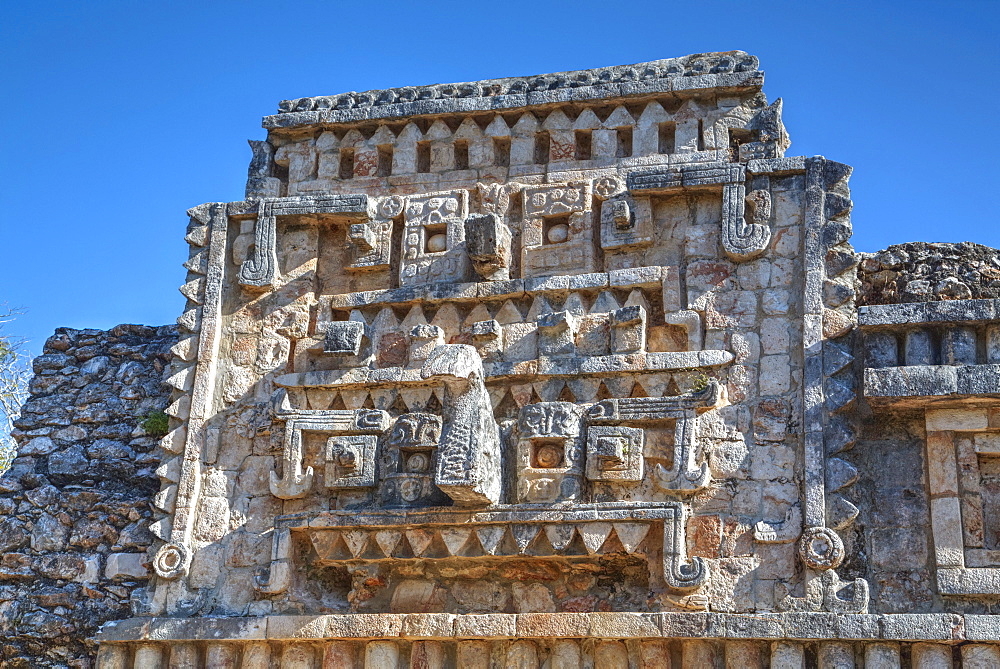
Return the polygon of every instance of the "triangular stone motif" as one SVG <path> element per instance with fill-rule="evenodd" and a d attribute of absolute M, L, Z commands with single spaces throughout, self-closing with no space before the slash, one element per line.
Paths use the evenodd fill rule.
<path fill-rule="evenodd" d="M 401 532 L 394 530 L 383 530 L 375 533 L 375 541 L 386 557 L 391 557 L 399 543 L 402 536 Z"/>
<path fill-rule="evenodd" d="M 423 555 L 430 546 L 434 538 L 434 532 L 430 530 L 413 529 L 405 532 L 407 539 L 413 551 L 415 556 L 419 557 Z"/>
<path fill-rule="evenodd" d="M 577 529 L 582 539 L 587 550 L 591 554 L 596 554 L 605 542 L 612 529 L 612 525 L 609 523 L 597 522 L 599 523 L 587 523 L 578 525 Z"/>
<path fill-rule="evenodd" d="M 351 530 L 343 532 L 343 539 L 353 557 L 358 558 L 363 551 L 369 539 L 369 533 L 362 530 Z"/>
<path fill-rule="evenodd" d="M 574 526 L 569 524 L 554 524 L 545 526 L 545 532 L 548 539 L 553 548 L 557 551 L 563 551 L 572 541 L 574 536 L 575 530 Z"/>
<path fill-rule="evenodd" d="M 630 554 L 634 552 L 649 532 L 649 525 L 640 523 L 615 523 L 614 526 L 615 531 L 626 552 Z"/>
<path fill-rule="evenodd" d="M 441 537 L 447 549 L 451 555 L 457 556 L 462 554 L 462 549 L 468 541 L 471 534 L 471 528 L 466 528 L 458 527 L 456 528 L 445 528 L 440 531 Z"/>
<path fill-rule="evenodd" d="M 498 547 L 504 536 L 505 528 L 499 525 L 487 526 L 476 529 L 476 533 L 483 548 L 486 553 L 494 556 Z"/>
<path fill-rule="evenodd" d="M 536 537 L 540 529 L 538 525 L 532 525 L 516 524 L 511 526 L 512 535 L 518 547 L 518 552 L 523 554 L 527 548 Z"/>

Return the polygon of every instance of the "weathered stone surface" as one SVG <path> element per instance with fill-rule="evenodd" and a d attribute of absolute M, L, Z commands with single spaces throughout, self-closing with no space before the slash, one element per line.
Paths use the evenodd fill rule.
<path fill-rule="evenodd" d="M 988 613 L 1000 591 L 1000 406 L 1000 264 L 995 251 L 972 245 L 906 244 L 865 256 L 851 248 L 851 167 L 820 157 L 788 157 L 781 101 L 767 102 L 755 57 L 729 51 L 579 72 L 287 100 L 253 148 L 245 201 L 191 208 L 181 331 L 124 326 L 110 332 L 62 330 L 48 342 L 16 431 L 21 450 L 0 485 L 0 620 L 9 636 L 0 652 L 42 666 L 90 662 L 87 637 L 101 620 L 135 618 L 104 628 L 101 666 L 278 666 L 760 667 L 940 665 L 960 655 L 969 666 L 992 662 L 1000 636 Z"/>
<path fill-rule="evenodd" d="M 152 413 L 163 409 L 169 401 L 170 389 L 160 384 L 176 338 L 175 329 L 122 325 L 108 331 L 60 329 L 48 342 L 35 370 L 46 375 L 35 379 L 61 379 L 61 384 L 33 384 L 31 402 L 36 406 L 49 406 L 48 413 L 23 413 L 20 422 L 18 458 L 7 476 L 18 475 L 19 486 L 0 493 L 0 507 L 9 504 L 9 512 L 0 521 L 0 546 L 5 554 L 0 569 L 0 600 L 19 602 L 16 608 L 0 606 L 0 622 L 7 630 L 6 644 L 0 651 L 0 663 L 16 666 L 19 660 L 32 667 L 65 666 L 92 660 L 95 648 L 88 640 L 104 622 L 132 615 L 132 596 L 140 597 L 149 576 L 145 551 L 153 540 L 146 527 L 153 518 L 149 502 L 159 482 L 154 474 L 156 437 L 146 436 L 140 424 Z M 31 436 L 61 410 L 73 418 L 46 436 Z M 30 472 L 19 469 L 17 463 L 29 457 L 35 460 Z"/>

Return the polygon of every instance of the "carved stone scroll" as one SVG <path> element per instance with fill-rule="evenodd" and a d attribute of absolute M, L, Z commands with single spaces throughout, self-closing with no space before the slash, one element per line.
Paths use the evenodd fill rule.
<path fill-rule="evenodd" d="M 444 408 L 444 425 L 439 448 L 435 483 L 460 506 L 493 504 L 499 500 L 501 487 L 500 444 L 499 429 L 495 421 L 490 397 L 485 387 L 482 361 L 474 346 L 446 343 L 435 348 L 424 364 L 420 375 L 425 379 L 442 381 L 445 389 Z"/>
<path fill-rule="evenodd" d="M 273 213 L 273 203 L 268 200 L 261 200 L 257 220 L 255 225 L 253 253 L 241 264 L 238 277 L 239 283 L 244 286 L 256 288 L 267 288 L 271 286 L 275 278 L 277 264 L 276 241 L 276 217 Z"/>
<path fill-rule="evenodd" d="M 672 465 L 670 469 L 659 465 L 654 469 L 655 482 L 661 489 L 674 493 L 690 494 L 705 489 L 710 483 L 711 477 L 707 462 L 697 463 L 697 446 L 695 436 L 697 413 L 716 406 L 720 399 L 721 390 L 717 381 L 711 379 L 705 389 L 692 394 L 673 397 L 647 398 L 625 398 L 604 400 L 592 406 L 587 415 L 588 420 L 593 424 L 648 423 L 675 421 L 675 433 Z M 590 454 L 588 445 L 588 476 Z"/>
<path fill-rule="evenodd" d="M 770 196 L 763 198 L 758 191 L 754 191 L 756 202 L 767 202 L 767 207 L 758 206 L 753 209 L 764 223 L 751 222 L 746 219 L 746 190 L 743 183 L 723 185 L 722 246 L 727 255 L 734 260 L 741 261 L 752 259 L 765 251 L 770 241 L 771 231 L 762 215 L 765 211 L 770 214 Z"/>
<path fill-rule="evenodd" d="M 663 541 L 663 570 L 665 582 L 670 589 L 679 592 L 689 592 L 702 586 L 707 580 L 709 571 L 707 563 L 701 557 L 693 557 L 688 562 L 686 547 L 686 525 L 684 509 L 680 503 L 666 510 L 670 513 L 664 520 Z"/>
<path fill-rule="evenodd" d="M 275 413 L 277 419 L 285 422 L 281 478 L 274 472 L 270 473 L 269 487 L 272 494 L 282 499 L 293 499 L 305 496 L 311 487 L 313 480 L 313 467 L 302 468 L 303 455 L 302 432 L 315 432 L 331 434 L 342 433 L 382 433 L 388 428 L 389 415 L 386 411 L 364 409 L 354 410 L 333 410 L 319 411 L 290 409 L 287 405 L 287 396 L 282 392 L 277 401 L 278 408 Z M 374 467 L 372 463 L 363 463 L 361 467 L 370 467 L 373 476 Z M 355 487 L 360 483 L 354 482 L 340 487 Z"/>
<path fill-rule="evenodd" d="M 257 218 L 254 233 L 254 245 L 253 252 L 241 265 L 238 276 L 238 282 L 245 287 L 263 289 L 270 288 L 276 279 L 277 267 L 277 217 L 285 215 L 326 214 L 344 214 L 367 215 L 369 201 L 366 194 L 332 195 L 328 196 L 261 199 L 257 206 Z"/>
<path fill-rule="evenodd" d="M 725 163 L 678 166 L 632 172 L 628 177 L 628 188 L 633 195 L 649 193 L 654 194 L 682 188 L 701 186 L 722 186 L 722 224 L 721 235 L 723 249 L 730 258 L 737 261 L 749 260 L 763 253 L 770 241 L 771 233 L 768 223 L 770 216 L 770 195 L 766 188 L 756 188 L 751 195 L 751 220 L 747 220 L 746 168 L 742 165 Z"/>

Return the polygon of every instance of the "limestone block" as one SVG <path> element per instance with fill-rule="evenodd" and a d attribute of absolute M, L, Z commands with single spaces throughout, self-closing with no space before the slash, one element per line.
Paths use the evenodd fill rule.
<path fill-rule="evenodd" d="M 534 642 L 525 640 L 521 640 L 511 644 L 507 651 L 504 666 L 509 669 L 539 669 L 539 661 L 537 648 Z"/>
<path fill-rule="evenodd" d="M 854 669 L 855 664 L 853 644 L 840 642 L 824 642 L 819 644 L 818 653 L 818 665 L 820 669 Z"/>
<path fill-rule="evenodd" d="M 647 310 L 641 305 L 633 305 L 618 309 L 611 313 L 611 353 L 622 353 L 641 352 L 646 350 Z"/>
<path fill-rule="evenodd" d="M 199 669 L 199 658 L 198 647 L 192 643 L 173 643 L 170 647 L 169 669 Z"/>
<path fill-rule="evenodd" d="M 105 578 L 111 580 L 120 580 L 143 579 L 150 577 L 150 573 L 146 565 L 147 561 L 145 553 L 112 553 L 106 558 Z"/>
<path fill-rule="evenodd" d="M 961 647 L 962 669 L 989 669 L 1000 667 L 1000 644 L 966 644 Z"/>
<path fill-rule="evenodd" d="M 951 669 L 953 666 L 952 655 L 952 648 L 950 645 L 930 643 L 916 643 L 911 646 L 911 659 L 913 669 Z"/>
<path fill-rule="evenodd" d="M 460 641 L 457 645 L 457 666 L 469 669 L 490 669 L 490 654 L 489 643 L 482 641 Z"/>
<path fill-rule="evenodd" d="M 205 669 L 236 669 L 238 655 L 236 646 L 232 644 L 220 643 L 209 643 L 205 649 Z"/>
<path fill-rule="evenodd" d="M 771 669 L 805 669 L 805 649 L 801 643 L 786 641 L 777 641 L 772 643 L 771 654 Z"/>
<path fill-rule="evenodd" d="M 165 655 L 163 647 L 155 644 L 143 644 L 136 647 L 133 659 L 133 667 L 139 668 L 160 669 L 165 666 Z"/>
<path fill-rule="evenodd" d="M 934 409 L 925 412 L 927 431 L 954 431 L 983 430 L 988 428 L 988 418 L 986 409 Z"/>
<path fill-rule="evenodd" d="M 610 669 L 629 669 L 629 663 L 628 652 L 624 643 L 617 641 L 603 641 L 596 644 L 594 651 L 594 660 L 595 666 Z"/>
<path fill-rule="evenodd" d="M 682 642 L 682 658 L 681 669 L 702 669 L 705 667 L 715 667 L 720 654 L 719 650 L 714 642 L 705 640 L 691 640 Z"/>
<path fill-rule="evenodd" d="M 977 360 L 977 344 L 975 331 L 968 327 L 955 326 L 947 329 L 942 336 L 941 347 L 941 358 L 942 364 L 953 365 L 975 365 Z"/>
<path fill-rule="evenodd" d="M 865 646 L 864 661 L 864 665 L 865 669 L 900 669 L 901 665 L 900 650 L 899 645 L 894 643 L 872 643 Z"/>
<path fill-rule="evenodd" d="M 128 651 L 127 647 L 123 645 L 111 644 L 105 643 L 100 646 L 96 660 L 97 669 L 129 669 L 128 660 Z"/>
<path fill-rule="evenodd" d="M 283 648 L 280 660 L 280 669 L 314 669 L 314 649 L 310 646 L 303 644 L 289 644 Z"/>
<path fill-rule="evenodd" d="M 511 264 L 511 235 L 510 230 L 499 215 L 493 213 L 470 215 L 465 220 L 466 249 L 475 270 L 482 278 L 489 280 L 509 280 L 509 268 Z"/>
<path fill-rule="evenodd" d="M 327 327 L 324 340 L 324 353 L 342 356 L 358 356 L 361 352 L 362 342 L 365 335 L 365 323 L 354 321 L 333 321 Z"/>
<path fill-rule="evenodd" d="M 965 567 L 964 544 L 962 533 L 962 521 L 959 500 L 955 497 L 944 497 L 940 498 L 932 498 L 930 503 L 932 531 L 934 542 L 935 561 L 939 568 L 944 567 Z"/>
<path fill-rule="evenodd" d="M 867 332 L 864 339 L 865 345 L 865 362 L 868 367 L 882 368 L 887 367 L 894 367 L 898 365 L 898 343 L 895 334 L 884 332 Z"/>
<path fill-rule="evenodd" d="M 905 366 L 924 365 L 932 365 L 936 363 L 936 357 L 932 340 L 929 331 L 923 330 L 911 330 L 906 333 L 905 337 L 904 358 Z"/>
<path fill-rule="evenodd" d="M 1000 363 L 1000 325 L 990 325 L 986 331 L 986 362 L 992 364 Z"/>
<path fill-rule="evenodd" d="M 655 640 L 650 641 L 641 641 L 639 645 L 639 669 L 671 669 L 671 660 L 670 649 L 667 641 Z"/>

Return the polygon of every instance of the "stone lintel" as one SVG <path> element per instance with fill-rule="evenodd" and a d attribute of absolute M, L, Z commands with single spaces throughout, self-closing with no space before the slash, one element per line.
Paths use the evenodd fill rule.
<path fill-rule="evenodd" d="M 590 613 L 466 614 L 353 614 L 182 619 L 168 618 L 140 618 L 106 624 L 96 637 L 101 644 L 141 641 L 192 641 L 235 642 L 259 640 L 400 639 L 439 639 L 580 638 L 648 638 L 779 640 L 825 640 L 862 641 L 875 640 L 961 642 L 968 640 L 1000 642 L 1000 626 L 994 616 L 947 614 L 833 614 L 820 612 L 737 614 L 685 612 L 668 613 L 598 612 Z M 993 571 L 1000 577 L 1000 570 L 962 570 L 966 572 Z"/>
<path fill-rule="evenodd" d="M 990 322 L 1000 320 L 1000 300 L 990 299 L 970 299 L 966 300 L 947 300 L 943 301 L 861 306 L 858 310 L 859 324 L 863 327 L 971 322 Z"/>
<path fill-rule="evenodd" d="M 939 365 L 920 365 L 879 368 L 868 368 L 864 370 L 864 395 L 872 401 L 884 403 L 895 400 L 974 400 L 985 396 L 994 397 L 1000 396 L 1000 365 L 987 364 L 961 366 Z"/>

